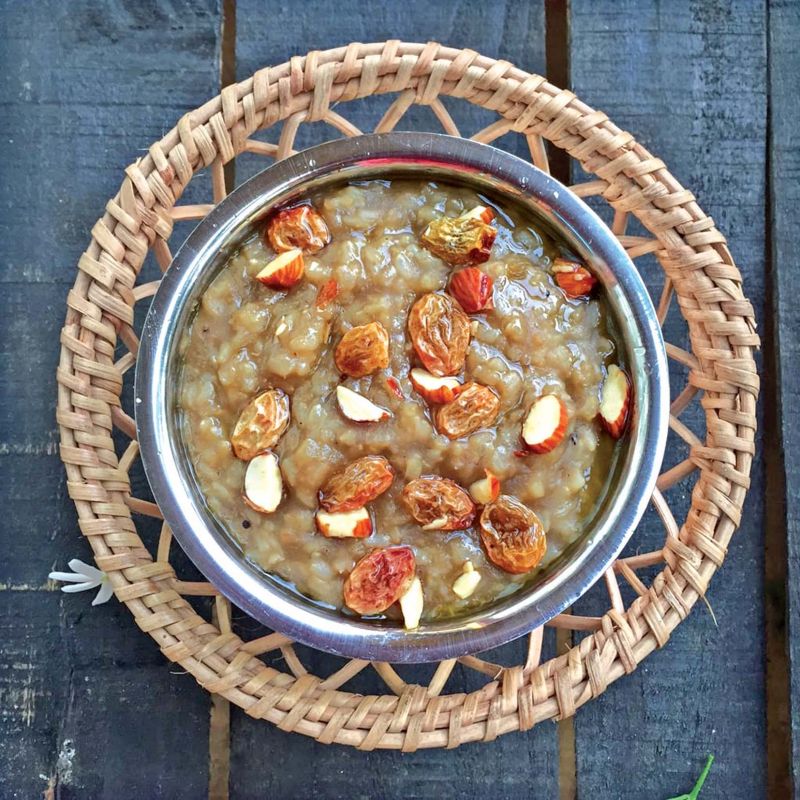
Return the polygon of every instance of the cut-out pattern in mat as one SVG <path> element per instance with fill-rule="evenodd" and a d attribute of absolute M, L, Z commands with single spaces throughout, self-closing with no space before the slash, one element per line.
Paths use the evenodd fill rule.
<path fill-rule="evenodd" d="M 202 686 L 285 730 L 364 749 L 449 747 L 531 727 L 539 721 L 567 717 L 663 645 L 705 591 L 739 522 L 753 457 L 758 381 L 753 355 L 758 343 L 751 307 L 723 236 L 664 164 L 602 114 L 538 76 L 467 50 L 391 41 L 312 53 L 260 71 L 187 115 L 128 170 L 119 190 L 95 226 L 69 297 L 58 375 L 58 420 L 69 491 L 100 568 L 108 573 L 116 594 L 168 658 L 192 674 Z M 655 550 L 621 557 L 598 584 L 607 596 L 593 603 L 603 615 L 559 614 L 547 626 L 574 631 L 575 647 L 542 662 L 543 629 L 533 631 L 513 666 L 500 666 L 474 655 L 437 664 L 427 685 L 407 684 L 390 664 L 349 661 L 331 675 L 311 675 L 300 658 L 306 651 L 275 632 L 245 641 L 232 629 L 230 605 L 206 582 L 180 580 L 170 562 L 171 532 L 164 524 L 152 552 L 142 543 L 141 515 L 159 518 L 158 506 L 131 493 L 131 471 L 139 455 L 131 408 L 123 408 L 123 385 L 137 358 L 134 307 L 154 295 L 158 281 L 139 283 L 140 271 L 150 251 L 163 271 L 171 262 L 170 238 L 176 221 L 202 218 L 225 194 L 224 165 L 244 152 L 278 160 L 291 154 L 300 125 L 322 120 L 347 137 L 361 132 L 343 116 L 347 101 L 390 94 L 378 131 L 393 130 L 413 103 L 429 106 L 447 134 L 462 135 L 441 98 L 452 97 L 496 112 L 497 120 L 471 137 L 484 143 L 512 133 L 525 137 L 533 164 L 548 170 L 545 140 L 567 151 L 592 178 L 571 188 L 579 195 L 613 208 L 613 230 L 636 263 L 653 265 L 647 284 L 663 286 L 656 301 L 662 325 L 674 299 L 688 327 L 690 351 L 668 344 L 668 354 L 683 384 L 671 404 L 669 452 L 687 454 L 662 473 L 651 503 L 663 527 Z M 177 204 L 195 173 L 208 169 L 214 193 L 208 204 Z M 389 688 L 385 694 L 358 694 L 347 685 L 362 684 L 369 669 Z M 196 611 L 187 596 L 214 597 L 213 623 Z M 259 130 L 282 125 L 276 144 L 252 138 Z M 672 513 L 689 494 L 692 504 L 681 523 Z M 626 234 L 628 219 L 637 220 L 644 236 Z M 479 689 L 447 693 L 454 683 Z"/>

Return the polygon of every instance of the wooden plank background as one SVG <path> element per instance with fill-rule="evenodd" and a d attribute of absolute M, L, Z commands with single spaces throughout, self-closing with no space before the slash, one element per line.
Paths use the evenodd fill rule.
<path fill-rule="evenodd" d="M 602 110 L 665 161 L 680 182 L 691 190 L 728 238 L 760 321 L 764 312 L 766 100 L 766 8 L 755 2 L 710 3 L 706 2 L 639 3 L 634 0 L 601 0 L 573 3 L 570 25 L 572 83 L 583 99 Z M 578 795 L 621 798 L 667 797 L 690 788 L 687 776 L 700 771 L 708 753 L 716 754 L 711 797 L 759 797 L 764 793 L 766 771 L 763 631 L 763 461 L 756 460 L 741 529 L 732 542 L 726 562 L 707 594 L 717 622 L 700 603 L 688 624 L 680 625 L 667 646 L 576 716 Z M 653 513 L 627 547 L 631 554 L 663 538 L 663 526 Z M 686 324 L 673 312 L 665 325 L 665 338 L 687 347 Z M 695 475 L 667 494 L 668 501 L 686 509 Z M 673 370 L 673 395 L 686 382 L 685 370 Z M 702 423 L 699 405 L 682 416 L 684 422 Z M 636 779 L 620 781 L 621 765 L 635 770 Z M 748 730 L 749 754 L 742 758 L 741 730 Z M 736 664 L 736 680 L 728 679 L 730 664 Z"/>
<path fill-rule="evenodd" d="M 797 91 L 800 16 L 797 3 L 729 0 L 525 2 L 375 2 L 308 0 L 301 5 L 256 0 L 19 2 L 0 0 L 0 103 L 0 181 L 6 190 L 0 229 L 0 492 L 5 517 L 0 565 L 0 798 L 72 797 L 450 797 L 667 798 L 689 789 L 709 751 L 718 756 L 703 798 L 788 797 L 788 722 L 779 725 L 779 709 L 790 705 L 780 559 L 764 558 L 764 519 L 771 519 L 772 548 L 789 545 L 789 606 L 796 622 L 800 607 L 800 531 L 797 488 L 798 311 L 794 298 L 798 206 Z M 363 753 L 283 733 L 217 701 L 215 707 L 189 676 L 177 675 L 118 603 L 91 609 L 87 595 L 61 595 L 45 576 L 74 557 L 90 558 L 66 492 L 53 413 L 58 336 L 76 263 L 106 199 L 117 189 L 123 168 L 187 110 L 200 104 L 226 81 L 310 49 L 388 38 L 442 42 L 505 58 L 528 70 L 564 76 L 582 98 L 602 109 L 664 159 L 728 236 L 766 336 L 767 349 L 780 340 L 781 353 L 765 355 L 766 430 L 787 444 L 756 464 L 742 527 L 708 596 L 717 620 L 699 606 L 664 649 L 569 721 L 451 751 Z M 482 127 L 490 115 L 456 102 L 448 105 L 464 134 Z M 374 125 L 388 101 L 375 98 L 346 115 L 365 130 Z M 794 668 L 791 713 L 800 726 L 800 669 Z M 264 164 L 243 158 L 230 178 L 239 182 Z M 332 671 L 338 662 L 322 654 L 308 654 L 310 669 Z M 662 533 L 650 517 L 639 535 L 640 546 Z M 430 111 L 415 109 L 408 126 L 431 126 Z M 686 342 L 679 317 L 672 315 L 667 335 Z M 301 143 L 328 139 L 330 132 L 316 125 Z M 428 677 L 425 667 L 401 671 L 407 680 Z M 471 676 L 456 672 L 455 687 L 469 689 Z M 656 288 L 654 264 L 644 264 L 645 278 Z M 685 509 L 689 494 L 684 486 L 674 500 Z M 800 665 L 800 644 L 792 642 L 793 665 Z M 581 607 L 596 608 L 602 599 L 589 596 Z M 251 624 L 241 616 L 234 621 L 245 634 Z M 800 742 L 795 738 L 793 764 L 800 764 Z M 513 647 L 492 656 L 511 660 Z M 204 200 L 202 179 L 193 195 Z M 545 648 L 557 648 L 551 632 Z"/>
<path fill-rule="evenodd" d="M 3 556 L 0 560 L 0 798 L 38 798 L 51 785 L 61 798 L 131 797 L 202 798 L 208 781 L 208 697 L 192 678 L 173 674 L 153 642 L 138 630 L 130 614 L 116 602 L 92 609 L 88 595 L 64 595 L 46 580 L 50 569 L 65 569 L 69 558 L 91 559 L 91 550 L 80 534 L 58 455 L 54 397 L 59 334 L 78 257 L 88 242 L 90 229 L 121 182 L 122 169 L 187 110 L 218 90 L 220 10 L 215 2 L 103 3 L 43 1 L 32 3 L 2 2 L 0 176 L 4 196 L 0 232 L 0 465 L 2 474 Z"/>
<path fill-rule="evenodd" d="M 768 404 L 772 424 L 767 430 L 767 441 L 774 446 L 774 512 L 767 522 L 782 534 L 776 538 L 775 567 L 769 597 L 779 597 L 786 590 L 785 619 L 785 637 L 776 631 L 776 640 L 770 654 L 777 664 L 774 711 L 773 715 L 777 748 L 782 747 L 784 736 L 791 734 L 791 750 L 786 756 L 795 768 L 794 798 L 800 797 L 800 481 L 800 416 L 797 409 L 800 392 L 800 306 L 797 301 L 799 236 L 798 209 L 800 205 L 800 155 L 796 135 L 800 127 L 800 105 L 798 101 L 798 82 L 800 78 L 800 4 L 791 0 L 771 4 L 769 12 L 769 86 L 770 100 L 769 197 L 771 246 L 770 251 L 771 331 L 775 350 L 764 359 L 775 380 L 774 401 Z M 790 702 L 785 717 L 783 699 L 784 681 L 791 682 Z M 790 674 L 786 674 L 782 659 L 788 643 Z"/>

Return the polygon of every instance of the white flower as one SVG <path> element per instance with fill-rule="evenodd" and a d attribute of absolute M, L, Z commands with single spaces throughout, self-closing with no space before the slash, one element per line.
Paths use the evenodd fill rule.
<path fill-rule="evenodd" d="M 92 602 L 93 606 L 107 602 L 113 594 L 113 589 L 106 573 L 78 559 L 73 559 L 68 562 L 68 566 L 74 572 L 52 572 L 47 576 L 51 580 L 64 582 L 68 584 L 61 587 L 63 592 L 71 593 L 89 590 L 100 586 L 99 590 Z"/>

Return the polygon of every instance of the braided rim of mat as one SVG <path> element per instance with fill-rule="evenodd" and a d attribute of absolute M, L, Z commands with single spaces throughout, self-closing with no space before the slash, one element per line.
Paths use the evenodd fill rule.
<path fill-rule="evenodd" d="M 569 716 L 661 646 L 704 593 L 740 520 L 753 454 L 759 381 L 753 357 L 758 344 L 752 308 L 722 234 L 660 161 L 602 114 L 540 77 L 468 50 L 392 41 L 314 52 L 259 71 L 187 115 L 131 167 L 94 228 L 68 300 L 57 379 L 61 455 L 81 527 L 120 601 L 127 605 L 139 627 L 155 639 L 165 656 L 192 674 L 207 691 L 220 694 L 253 716 L 328 743 L 411 750 L 423 747 L 451 747 Z M 414 103 L 429 106 L 447 134 L 461 135 L 440 98 L 452 96 L 496 112 L 499 119 L 471 137 L 488 143 L 511 131 L 525 136 L 534 165 L 548 170 L 544 139 L 567 151 L 594 179 L 571 187 L 578 196 L 603 198 L 614 210 L 612 229 L 633 259 L 654 253 L 665 275 L 657 314 L 662 325 L 674 295 L 688 325 L 691 353 L 668 343 L 668 356 L 688 371 L 687 383 L 671 403 L 670 436 L 688 445 L 688 457 L 661 475 L 651 501 L 666 530 L 662 549 L 617 560 L 604 576 L 611 606 L 602 618 L 561 614 L 547 624 L 584 636 L 565 654 L 541 663 L 542 628 L 529 633 L 525 662 L 506 668 L 470 655 L 457 661 L 485 676 L 485 686 L 471 693 L 444 693 L 457 660 L 440 661 L 427 685 L 406 684 L 390 664 L 352 660 L 326 678 L 308 674 L 291 642 L 277 632 L 245 642 L 231 629 L 231 605 L 208 583 L 178 580 L 169 561 L 172 532 L 163 524 L 154 558 L 139 538 L 132 514 L 161 517 L 156 504 L 131 496 L 129 471 L 138 454 L 134 420 L 121 406 L 123 375 L 135 365 L 138 340 L 133 328 L 135 304 L 154 295 L 159 282 L 136 283 L 149 250 L 163 271 L 171 264 L 169 241 L 175 220 L 202 219 L 214 205 L 175 205 L 196 171 L 210 170 L 214 204 L 225 196 L 224 165 L 243 152 L 279 159 L 290 156 L 300 124 L 322 120 L 348 137 L 362 133 L 330 106 L 384 92 L 397 94 L 375 131 L 390 131 Z M 664 493 L 698 471 L 685 523 L 677 524 Z M 341 688 L 371 665 L 391 692 L 365 696 Z M 707 433 L 703 442 L 678 417 L 699 395 Z M 214 596 L 212 622 L 200 616 L 186 598 L 195 595 Z M 283 122 L 277 146 L 250 138 L 256 132 Z M 650 236 L 625 235 L 629 214 L 638 219 Z M 119 457 L 112 436 L 114 427 L 131 440 Z M 286 672 L 266 665 L 262 657 L 277 650 Z M 647 586 L 641 572 L 655 565 L 664 567 Z M 634 591 L 635 599 L 626 608 L 620 578 Z"/>

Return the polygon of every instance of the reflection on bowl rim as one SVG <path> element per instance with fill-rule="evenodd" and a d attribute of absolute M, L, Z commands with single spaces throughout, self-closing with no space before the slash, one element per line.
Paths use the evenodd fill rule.
<path fill-rule="evenodd" d="M 136 420 L 142 460 L 155 497 L 178 542 L 198 568 L 230 601 L 264 624 L 299 642 L 346 657 L 395 662 L 424 662 L 456 657 L 492 648 L 529 632 L 573 604 L 611 565 L 634 530 L 651 497 L 663 455 L 669 414 L 668 370 L 661 332 L 650 297 L 632 262 L 610 230 L 586 204 L 564 186 L 529 163 L 491 146 L 440 134 L 395 132 L 367 135 L 325 143 L 274 164 L 228 195 L 196 228 L 176 254 L 153 301 L 143 329 L 136 369 Z M 568 243 L 599 278 L 618 326 L 634 388 L 634 410 L 618 485 L 592 528 L 572 553 L 539 581 L 486 608 L 453 619 L 424 624 L 409 632 L 394 624 L 351 618 L 298 595 L 250 561 L 207 509 L 193 475 L 177 425 L 175 396 L 181 334 L 205 288 L 231 253 L 273 206 L 299 198 L 314 188 L 332 183 L 386 177 L 391 173 L 465 184 L 521 204 Z"/>

